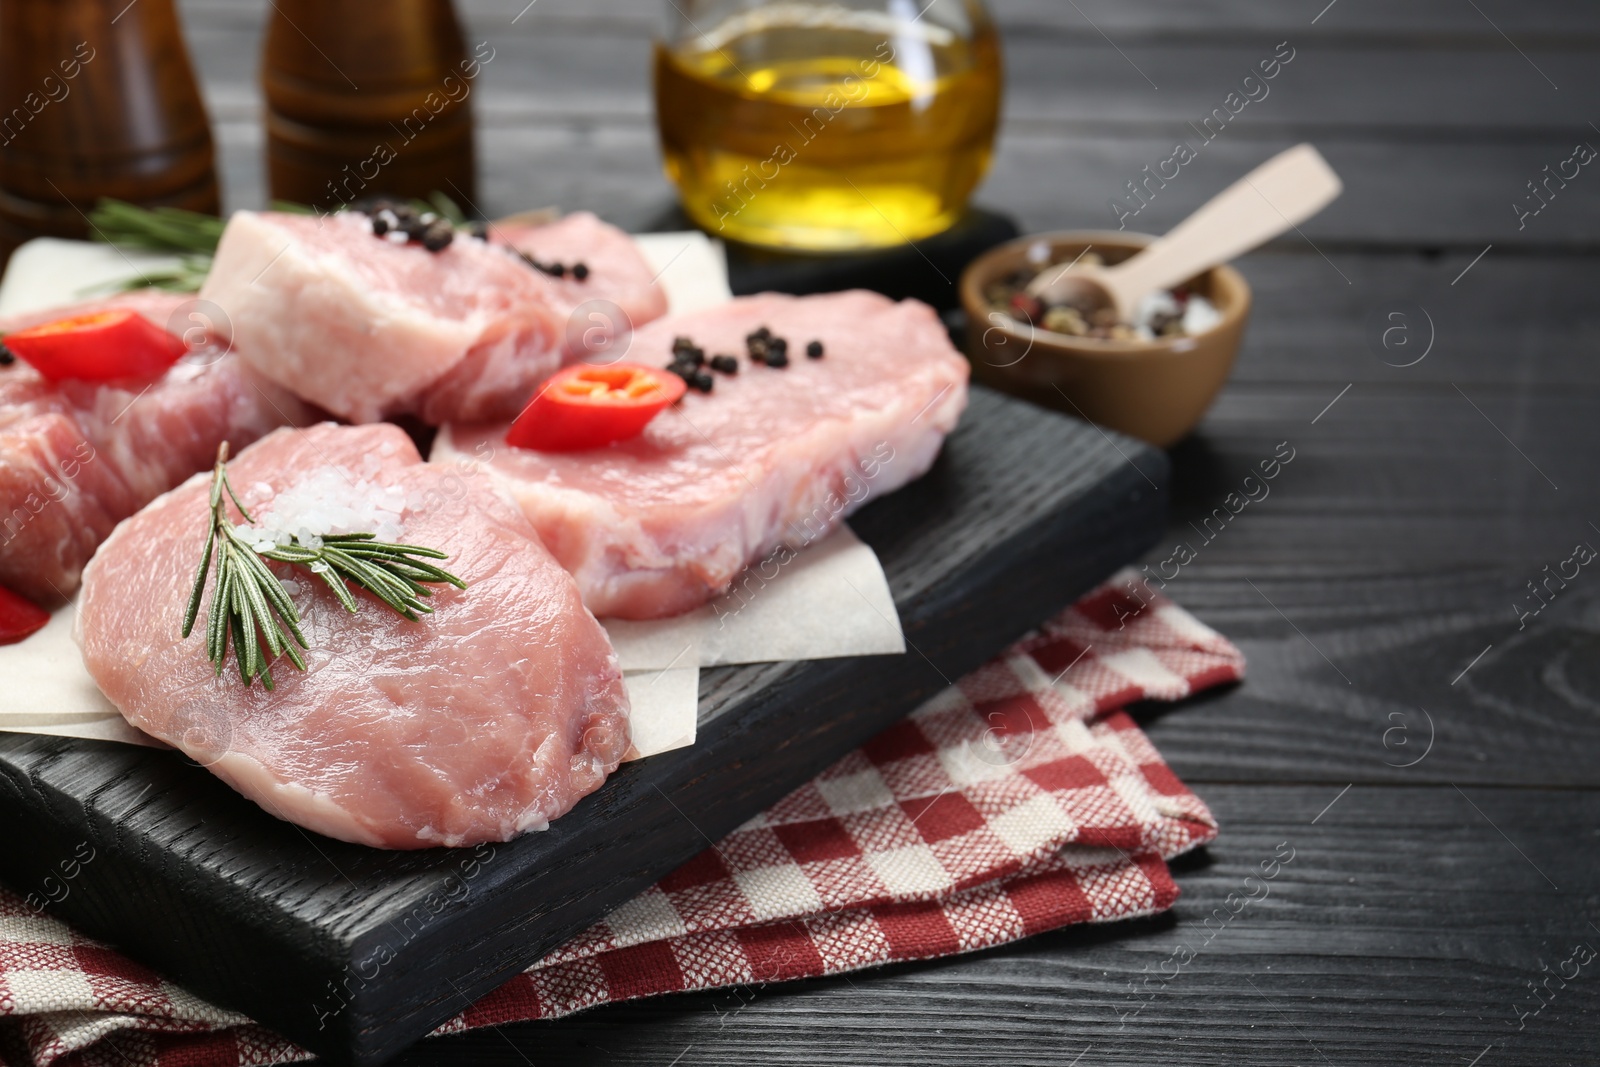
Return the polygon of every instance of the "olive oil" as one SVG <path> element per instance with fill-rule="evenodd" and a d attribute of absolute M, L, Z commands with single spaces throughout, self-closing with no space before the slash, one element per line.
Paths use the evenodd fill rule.
<path fill-rule="evenodd" d="M 899 245 L 941 232 L 955 222 L 990 163 L 1002 92 L 998 38 L 988 20 L 978 21 L 967 36 L 927 20 L 896 19 L 886 13 L 782 2 L 742 13 L 701 34 L 672 45 L 658 44 L 655 62 L 656 95 L 665 166 L 692 220 L 715 235 L 754 244 L 832 251 Z"/>

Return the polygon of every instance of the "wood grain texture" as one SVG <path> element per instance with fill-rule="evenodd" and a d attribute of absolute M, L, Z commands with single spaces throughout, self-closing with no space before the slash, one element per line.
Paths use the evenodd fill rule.
<path fill-rule="evenodd" d="M 393 853 L 328 841 L 273 819 L 176 754 L 52 738 L 0 736 L 0 817 L 20 828 L 0 857 L 0 876 L 19 888 L 37 884 L 52 870 L 62 843 L 89 840 L 101 858 L 59 909 L 71 921 L 217 1002 L 237 1008 L 337 1061 L 375 1062 L 398 1051 L 773 802 L 986 659 L 1150 545 L 1164 523 L 1166 460 L 1159 453 L 977 388 L 968 413 L 930 474 L 859 512 L 851 524 L 883 562 L 911 651 L 900 655 L 719 668 L 702 673 L 699 737 L 693 747 L 628 765 L 549 830 L 490 848 Z"/>

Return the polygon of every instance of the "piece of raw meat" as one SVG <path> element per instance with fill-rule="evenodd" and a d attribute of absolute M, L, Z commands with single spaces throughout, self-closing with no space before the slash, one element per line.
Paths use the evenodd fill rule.
<path fill-rule="evenodd" d="M 207 340 L 183 310 L 194 297 L 151 290 L 0 319 L 2 333 L 105 307 L 130 307 L 165 327 L 199 331 L 189 354 L 159 379 L 103 383 L 72 381 L 49 383 L 22 361 L 0 368 L 0 584 L 46 606 L 61 603 L 76 591 L 83 566 L 116 524 L 196 471 L 209 468 L 223 439 L 240 449 L 278 426 L 308 424 L 315 417 L 298 398 L 261 378 L 223 347 Z"/>
<path fill-rule="evenodd" d="M 592 217 L 551 224 L 564 243 L 577 234 L 594 245 L 586 255 L 594 264 L 586 281 L 557 280 L 527 265 L 504 245 L 461 235 L 439 253 L 373 235 L 370 218 L 354 211 L 319 217 L 242 211 L 231 217 L 201 295 L 224 310 L 223 326 L 244 356 L 264 375 L 349 422 L 366 423 L 401 414 L 416 414 L 429 422 L 510 418 L 568 357 L 567 322 L 583 301 L 601 299 L 632 307 L 639 317 L 661 313 L 665 302 L 630 237 Z M 517 241 L 536 245 L 536 233 L 516 230 Z"/>
<path fill-rule="evenodd" d="M 573 309 L 596 299 L 609 301 L 620 310 L 630 328 L 640 327 L 667 313 L 667 299 L 664 291 L 656 282 L 656 273 L 645 260 L 631 237 L 588 212 L 576 212 L 550 222 L 538 224 L 494 223 L 487 230 L 491 241 L 505 243 L 545 264 L 559 264 L 570 269 L 564 277 L 552 279 L 559 303 Z M 587 269 L 586 279 L 579 281 L 569 271 L 580 263 Z"/>
<path fill-rule="evenodd" d="M 443 566 L 469 583 L 466 591 L 440 586 L 429 603 L 435 612 L 412 623 L 359 590 L 360 613 L 348 614 L 321 581 L 302 569 L 272 565 L 287 579 L 310 645 L 305 673 L 281 659 L 272 670 L 276 688 L 244 687 L 232 658 L 219 678 L 206 656 L 203 624 L 215 586 L 208 590 L 195 634 L 182 640 L 180 626 L 207 530 L 209 475 L 197 476 L 120 525 L 85 572 L 77 633 L 90 675 L 133 725 L 178 747 L 275 816 L 340 840 L 399 850 L 498 841 L 544 826 L 603 783 L 629 746 L 628 702 L 614 651 L 569 577 L 540 545 L 530 524 L 489 480 L 424 464 L 406 435 L 395 426 L 324 426 L 271 434 L 230 463 L 230 480 L 256 519 L 305 524 L 315 532 L 344 532 L 331 521 L 348 508 L 402 541 L 450 552 Z"/>
<path fill-rule="evenodd" d="M 678 614 L 723 593 L 742 570 L 783 544 L 797 549 L 823 536 L 866 500 L 894 490 L 925 473 L 966 405 L 968 364 L 952 347 L 936 314 L 924 304 L 858 291 L 806 297 L 766 294 L 658 322 L 636 332 L 627 348 L 627 360 L 666 365 L 676 336 L 690 337 L 707 355 L 741 353 L 737 375 L 713 374 L 714 391 L 706 396 L 692 390 L 678 405 L 660 412 L 641 436 L 588 452 L 544 453 L 507 446 L 505 424 L 444 427 L 432 453 L 435 462 L 484 465 L 506 482 L 556 558 L 575 575 L 587 605 L 598 615 L 640 619 Z M 788 341 L 788 365 L 780 370 L 745 359 L 746 337 L 764 326 Z M 816 339 L 826 354 L 813 360 L 804 351 Z"/>
<path fill-rule="evenodd" d="M 526 253 L 542 264 L 570 268 L 582 263 L 587 273 L 581 282 L 569 272 L 560 278 L 538 273 L 544 299 L 559 314 L 561 356 L 556 363 L 531 358 L 518 345 L 478 345 L 426 392 L 417 411 L 424 422 L 434 426 L 453 421 L 475 422 L 514 418 L 541 384 L 556 368 L 592 355 L 615 338 L 664 315 L 667 309 L 666 295 L 631 237 L 588 212 L 578 212 L 544 224 L 493 223 L 488 229 L 489 242 Z"/>

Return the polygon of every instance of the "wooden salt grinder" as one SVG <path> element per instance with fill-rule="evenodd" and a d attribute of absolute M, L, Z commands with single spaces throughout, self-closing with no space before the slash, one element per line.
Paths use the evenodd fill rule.
<path fill-rule="evenodd" d="M 476 194 L 471 96 L 483 64 L 493 59 L 492 47 L 480 46 L 469 59 L 456 13 L 450 0 L 389 0 L 378 6 L 367 0 L 275 0 L 267 28 L 262 78 L 266 103 L 268 173 L 271 197 L 331 209 L 359 198 L 380 195 L 420 198 L 439 190 L 468 210 Z"/>
<path fill-rule="evenodd" d="M 0 176 L 0 255 L 8 256 L 21 242 L 36 236 L 86 237 L 88 213 L 100 197 L 113 197 L 148 206 L 171 205 L 216 215 L 220 202 L 209 123 L 171 0 L 0 0 L 0 110 Z"/>

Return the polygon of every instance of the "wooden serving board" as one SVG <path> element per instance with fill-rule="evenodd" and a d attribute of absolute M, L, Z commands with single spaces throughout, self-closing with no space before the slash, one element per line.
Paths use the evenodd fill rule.
<path fill-rule="evenodd" d="M 243 1012 L 335 1062 L 371 1065 L 390 1057 L 981 663 L 1153 544 L 1165 526 L 1167 461 L 1158 451 L 977 387 L 970 409 L 933 470 L 921 480 L 864 508 L 850 524 L 881 556 L 910 647 L 903 655 L 714 668 L 701 673 L 699 737 L 694 746 L 626 766 L 550 830 L 490 848 L 393 853 L 330 841 L 273 819 L 178 753 L 63 738 L 0 734 L 0 877 L 22 894 L 39 893 L 86 840 L 95 851 L 53 906 L 67 920 L 214 1002 Z"/>

